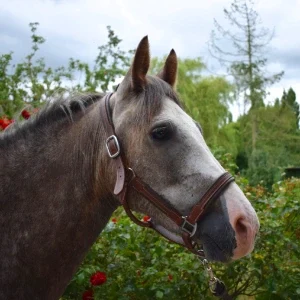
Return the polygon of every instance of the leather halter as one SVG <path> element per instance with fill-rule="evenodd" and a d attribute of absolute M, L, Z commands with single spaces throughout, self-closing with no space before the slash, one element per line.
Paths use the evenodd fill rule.
<path fill-rule="evenodd" d="M 141 226 L 153 228 L 165 237 L 173 242 L 183 245 L 191 251 L 199 256 L 205 256 L 203 250 L 196 250 L 196 243 L 191 240 L 197 229 L 197 223 L 203 216 L 207 205 L 217 197 L 235 178 L 227 172 L 223 173 L 213 184 L 199 201 L 192 209 L 188 216 L 184 216 L 176 209 L 168 204 L 167 201 L 156 192 L 140 178 L 136 175 L 132 169 L 125 164 L 125 158 L 123 153 L 113 125 L 109 104 L 109 100 L 113 93 L 106 95 L 104 100 L 100 104 L 100 111 L 106 135 L 105 145 L 109 156 L 112 160 L 115 166 L 116 172 L 116 181 L 114 189 L 114 194 L 118 197 L 126 212 L 132 221 Z M 145 222 L 141 221 L 134 216 L 129 206 L 127 195 L 128 188 L 132 188 L 149 201 L 181 228 L 182 234 L 182 240 L 171 238 L 164 233 L 163 230 L 159 230 L 151 221 Z"/>

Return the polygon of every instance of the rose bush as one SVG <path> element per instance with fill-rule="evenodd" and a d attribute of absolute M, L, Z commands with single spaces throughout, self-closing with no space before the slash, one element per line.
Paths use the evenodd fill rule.
<path fill-rule="evenodd" d="M 104 271 L 107 275 L 107 281 L 100 286 L 93 286 L 94 299 L 213 299 L 208 288 L 208 280 L 200 262 L 196 258 L 181 247 L 170 243 L 151 230 L 139 227 L 131 222 L 120 208 L 115 214 L 92 248 L 64 294 L 63 299 L 80 299 L 85 291 L 90 288 L 90 276 L 99 270 Z M 261 186 L 253 187 L 249 186 L 246 179 L 237 177 L 238 183 L 255 206 L 261 222 L 261 228 L 255 251 L 247 257 L 236 262 L 226 265 L 214 264 L 214 269 L 219 278 L 225 282 L 231 293 L 235 295 L 255 295 L 255 299 L 297 299 L 300 295 L 300 266 L 299 262 L 300 252 L 299 246 L 300 230 L 299 217 L 300 179 L 291 179 L 276 183 L 271 193 Z"/>
<path fill-rule="evenodd" d="M 106 276 L 107 275 L 103 272 L 98 271 L 92 275 L 90 279 L 90 283 L 94 286 L 98 286 L 104 284 L 106 281 L 107 280 Z"/>
<path fill-rule="evenodd" d="M 7 127 L 13 123 L 14 123 L 14 120 L 9 118 L 8 117 L 4 115 L 5 116 L 0 117 L 0 131 L 4 131 Z M 31 114 L 29 111 L 24 109 L 21 113 L 21 116 L 26 120 L 30 118 Z M 35 112 L 37 112 L 36 110 Z"/>

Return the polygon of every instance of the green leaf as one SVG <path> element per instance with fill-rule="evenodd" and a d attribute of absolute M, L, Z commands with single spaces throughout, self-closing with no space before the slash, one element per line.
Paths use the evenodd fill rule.
<path fill-rule="evenodd" d="M 162 291 L 156 291 L 156 297 L 160 299 L 163 298 L 164 294 Z"/>

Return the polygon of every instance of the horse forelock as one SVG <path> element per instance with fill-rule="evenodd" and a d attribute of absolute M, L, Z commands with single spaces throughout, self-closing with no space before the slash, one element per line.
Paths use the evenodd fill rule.
<path fill-rule="evenodd" d="M 141 125 L 146 123 L 150 123 L 154 116 L 156 116 L 161 110 L 163 106 L 163 99 L 167 97 L 174 101 L 178 105 L 182 108 L 181 102 L 175 90 L 167 83 L 161 79 L 156 76 L 147 75 L 147 83 L 142 91 L 137 92 L 135 91 L 131 91 L 126 95 L 125 100 L 133 101 L 132 100 L 133 97 L 137 100 L 133 104 L 135 108 L 134 117 L 133 115 L 134 120 L 130 120 L 136 123 Z"/>

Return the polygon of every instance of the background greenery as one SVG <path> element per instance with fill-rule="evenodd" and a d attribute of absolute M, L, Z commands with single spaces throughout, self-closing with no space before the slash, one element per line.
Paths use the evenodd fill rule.
<path fill-rule="evenodd" d="M 218 32 L 232 38 L 231 30 L 240 30 L 247 37 L 251 47 L 237 46 L 235 54 L 244 54 L 243 60 L 232 60 L 226 66 L 230 81 L 225 76 L 207 76 L 206 67 L 200 57 L 194 58 L 180 58 L 177 88 L 187 112 L 201 124 L 207 142 L 223 165 L 232 172 L 257 211 L 261 222 L 261 229 L 255 252 L 251 256 L 226 266 L 216 264 L 215 269 L 234 295 L 254 296 L 258 299 L 300 299 L 300 283 L 299 244 L 300 234 L 299 213 L 300 179 L 283 179 L 284 168 L 299 165 L 300 155 L 299 105 L 292 87 L 274 100 L 273 104 L 265 104 L 268 86 L 279 80 L 284 72 L 266 77 L 267 51 L 255 47 L 260 42 L 254 34 L 258 32 L 257 15 L 252 6 L 246 11 L 251 22 L 240 28 L 231 29 L 217 24 L 212 36 L 212 54 L 225 61 L 215 38 Z M 95 299 L 161 299 L 210 299 L 207 280 L 199 262 L 183 249 L 164 240 L 155 233 L 138 227 L 127 219 L 122 211 L 118 211 L 92 248 L 64 294 L 63 299 L 81 299 L 83 292 L 92 288 Z M 31 113 L 58 94 L 90 91 L 107 91 L 127 71 L 133 51 L 127 52 L 121 49 L 121 40 L 108 25 L 107 30 L 107 41 L 98 48 L 98 54 L 92 65 L 70 57 L 66 65 L 55 69 L 47 65 L 46 59 L 39 56 L 39 50 L 46 41 L 38 32 L 38 23 L 30 23 L 32 47 L 22 62 L 14 63 L 13 52 L 0 55 L 0 120 L 19 119 L 24 108 Z M 245 7 L 234 1 L 231 8 L 223 11 L 233 25 L 235 18 L 245 16 Z M 233 122 L 229 106 L 241 100 L 249 107 L 237 120 Z M 108 280 L 101 285 L 92 287 L 89 280 L 91 275 L 98 271 L 105 272 Z M 152 58 L 152 73 L 157 73 L 163 64 L 164 58 Z M 256 56 L 256 50 L 262 55 L 260 60 L 250 59 Z"/>
<path fill-rule="evenodd" d="M 119 210 L 95 243 L 76 275 L 68 287 L 62 299 L 80 299 L 84 291 L 92 289 L 96 299 L 213 299 L 208 288 L 208 280 L 201 264 L 196 257 L 179 246 L 169 243 L 153 231 L 141 228 L 134 224 Z M 299 261 L 300 253 L 299 245 L 300 231 L 299 213 L 300 179 L 291 179 L 277 183 L 269 193 L 263 186 L 251 187 L 245 178 L 237 178 L 238 182 L 254 205 L 260 219 L 261 227 L 255 250 L 250 256 L 228 265 L 214 264 L 214 270 L 218 277 L 223 280 L 233 296 L 255 296 L 255 299 L 300 299 L 300 265 Z M 90 276 L 98 270 L 106 272 L 107 276 L 107 282 L 100 286 L 91 287 L 89 280 Z"/>

